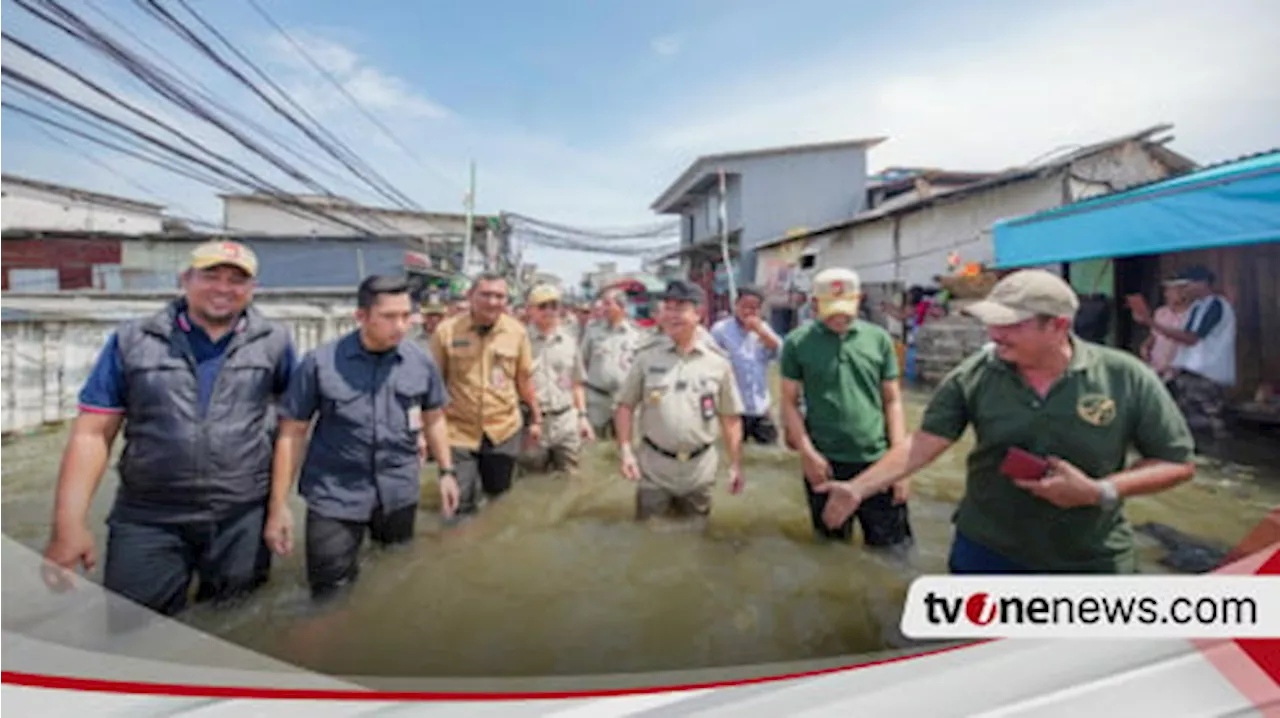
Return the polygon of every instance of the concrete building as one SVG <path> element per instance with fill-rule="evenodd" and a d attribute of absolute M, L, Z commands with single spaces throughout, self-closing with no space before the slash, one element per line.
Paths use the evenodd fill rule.
<path fill-rule="evenodd" d="M 881 301 L 896 301 L 896 294 L 913 285 L 933 286 L 935 276 L 946 273 L 948 256 L 955 251 L 964 262 L 992 263 L 994 253 L 991 227 L 996 221 L 1021 216 L 1185 172 L 1194 168 L 1196 163 L 1164 146 L 1167 141 L 1158 138 L 1172 127 L 1161 125 L 1093 144 L 1032 165 L 1013 168 L 979 180 L 947 188 L 927 188 L 903 199 L 891 199 L 852 218 L 805 233 L 779 236 L 761 245 L 757 282 L 767 283 L 806 256 L 813 257 L 811 272 L 834 266 L 853 268 L 861 275 L 873 318 L 882 319 L 875 310 Z M 932 333 L 922 333 L 918 350 L 926 379 L 939 377 L 961 357 L 982 343 L 982 331 L 974 324 L 956 316 L 932 324 Z M 1087 260 L 1047 268 L 1065 275 L 1084 297 L 1094 297 L 1113 284 L 1104 261 Z"/>
<path fill-rule="evenodd" d="M 865 209 L 867 177 L 866 151 L 883 141 L 881 138 L 779 147 L 700 156 L 650 205 L 658 214 L 679 215 L 681 223 L 681 247 L 677 253 L 684 271 L 711 293 L 723 295 L 727 284 L 720 245 L 722 228 L 727 235 L 736 280 L 753 279 L 756 275 L 756 249 L 759 244 L 790 232 L 806 232 L 806 228 L 823 226 L 854 217 Z M 723 213 L 721 203 L 721 172 L 724 179 Z"/>
<path fill-rule="evenodd" d="M 120 264 L 120 247 L 112 243 L 95 241 L 92 236 L 103 233 L 120 234 L 159 234 L 165 223 L 162 205 L 6 174 L 0 177 L 0 224 L 6 240 L 3 244 L 3 291 L 43 291 L 94 286 L 95 278 L 102 268 Z M 40 242 L 11 244 L 8 238 L 21 235 L 34 236 L 43 234 L 62 237 Z"/>

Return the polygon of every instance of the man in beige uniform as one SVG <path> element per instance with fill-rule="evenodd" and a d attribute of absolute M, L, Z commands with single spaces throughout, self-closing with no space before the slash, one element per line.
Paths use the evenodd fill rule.
<path fill-rule="evenodd" d="M 545 426 L 539 443 L 529 442 L 522 451 L 521 462 L 526 469 L 532 471 L 556 470 L 576 473 L 582 441 L 595 438 L 586 416 L 583 382 L 585 372 L 578 347 L 568 328 L 560 320 L 561 293 L 554 286 L 540 285 L 530 291 L 527 303 L 530 319 L 529 333 L 532 347 L 534 385 Z"/>
<path fill-rule="evenodd" d="M 647 338 L 627 317 L 625 294 L 619 290 L 607 290 L 599 299 L 604 316 L 602 320 L 589 323 L 585 328 L 581 348 L 586 373 L 587 415 L 596 436 L 606 436 L 611 428 L 616 392 L 629 371 L 634 355 Z"/>
<path fill-rule="evenodd" d="M 431 337 L 430 346 L 451 400 L 445 410 L 452 456 L 460 491 L 457 515 L 464 516 L 477 511 L 482 493 L 495 498 L 510 489 L 518 459 L 523 423 L 520 401 L 532 407 L 526 433 L 535 444 L 541 439 L 542 419 L 532 379 L 532 348 L 525 328 L 506 311 L 509 295 L 506 279 L 500 274 L 485 273 L 476 278 L 469 291 L 469 311 L 443 320 Z"/>
<path fill-rule="evenodd" d="M 740 464 L 742 400 L 728 359 L 697 338 L 699 308 L 706 302 L 701 288 L 679 279 L 670 283 L 662 298 L 665 336 L 657 337 L 640 351 L 619 392 L 614 416 L 623 477 L 637 482 L 637 520 L 644 520 L 672 508 L 684 516 L 705 517 L 709 512 L 718 465 L 716 426 L 717 418 L 729 458 L 730 492 L 739 493 L 743 484 Z M 639 410 L 640 442 L 634 453 L 631 444 L 634 408 Z"/>

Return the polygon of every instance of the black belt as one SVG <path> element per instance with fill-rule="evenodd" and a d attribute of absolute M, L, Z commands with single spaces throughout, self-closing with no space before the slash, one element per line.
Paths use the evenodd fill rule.
<path fill-rule="evenodd" d="M 691 460 L 701 455 L 711 448 L 713 444 L 706 444 L 695 450 L 683 452 L 671 452 L 659 446 L 647 437 L 643 437 L 643 442 L 653 450 L 669 458 L 675 459 L 682 462 Z"/>
<path fill-rule="evenodd" d="M 543 416 L 550 417 L 555 417 L 560 416 L 572 410 L 573 409 L 572 405 L 558 410 L 550 411 L 546 410 L 542 411 Z"/>
<path fill-rule="evenodd" d="M 601 388 L 595 386 L 589 383 L 584 382 L 584 386 L 589 389 L 599 394 L 606 396 L 612 397 L 613 392 L 605 390 Z"/>

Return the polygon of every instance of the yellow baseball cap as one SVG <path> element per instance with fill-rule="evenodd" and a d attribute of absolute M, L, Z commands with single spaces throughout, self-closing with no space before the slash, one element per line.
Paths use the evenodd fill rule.
<path fill-rule="evenodd" d="M 543 284 L 535 287 L 529 292 L 527 304 L 531 306 L 535 306 L 543 303 L 560 300 L 562 295 L 559 289 L 553 285 Z"/>
<path fill-rule="evenodd" d="M 1043 269 L 1027 269 L 1013 272 L 995 284 L 985 299 L 963 309 L 962 313 L 969 315 L 990 326 L 999 326 L 1016 324 L 1040 315 L 1073 319 L 1079 307 L 1079 299 L 1073 288 L 1058 275 Z"/>
<path fill-rule="evenodd" d="M 247 246 L 238 242 L 227 240 L 218 240 L 201 244 L 192 251 L 190 267 L 196 269 L 206 269 L 221 265 L 228 265 L 236 267 L 247 273 L 251 277 L 256 277 L 258 268 L 258 261 L 254 252 Z"/>
<path fill-rule="evenodd" d="M 857 316 L 859 304 L 861 299 L 859 275 L 851 269 L 831 268 L 820 271 L 814 278 L 812 284 L 812 294 L 818 303 L 818 317 L 823 320 L 836 315 Z"/>

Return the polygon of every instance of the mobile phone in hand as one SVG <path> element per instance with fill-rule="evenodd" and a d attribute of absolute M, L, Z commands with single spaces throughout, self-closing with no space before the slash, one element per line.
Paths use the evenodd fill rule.
<path fill-rule="evenodd" d="M 1047 459 L 1017 447 L 1011 447 L 1008 451 L 1000 466 L 1000 472 L 1010 478 L 1020 480 L 1040 480 L 1046 477 L 1049 472 L 1049 465 Z"/>

